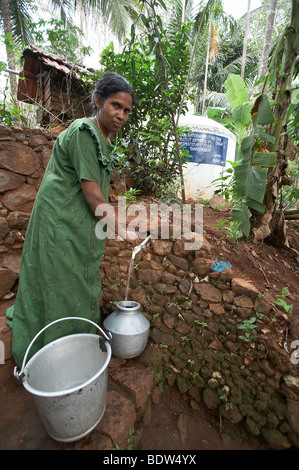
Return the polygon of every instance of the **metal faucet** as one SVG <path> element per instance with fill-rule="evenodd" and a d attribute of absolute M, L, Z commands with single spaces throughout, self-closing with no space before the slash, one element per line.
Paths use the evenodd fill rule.
<path fill-rule="evenodd" d="M 141 244 L 133 248 L 132 255 L 132 259 L 134 259 L 137 253 L 142 250 L 142 249 L 148 241 L 150 238 L 150 234 Z"/>

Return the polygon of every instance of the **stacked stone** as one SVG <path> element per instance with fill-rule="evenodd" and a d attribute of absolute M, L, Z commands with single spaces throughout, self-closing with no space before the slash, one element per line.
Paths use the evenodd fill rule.
<path fill-rule="evenodd" d="M 39 186 L 49 159 L 56 135 L 43 130 L 32 130 L 15 127 L 11 128 L 0 126 L 0 253 L 1 259 L 0 286 L 0 298 L 6 300 L 13 296 L 12 288 L 18 277 L 20 258 L 27 226 L 30 215 Z"/>
<path fill-rule="evenodd" d="M 136 257 L 130 285 L 129 298 L 140 303 L 145 314 L 151 322 L 151 332 L 148 347 L 139 359 L 147 366 L 150 362 L 158 386 L 167 383 L 176 385 L 193 408 L 205 405 L 210 414 L 237 428 L 245 429 L 254 436 L 261 436 L 274 448 L 299 447 L 299 391 L 298 364 L 291 362 L 291 350 L 285 347 L 286 318 L 273 307 L 273 300 L 262 296 L 249 280 L 235 276 L 233 267 L 220 273 L 211 270 L 214 261 L 208 241 L 204 239 L 202 249 L 193 251 L 185 250 L 184 239 L 172 240 L 152 240 L 149 248 L 139 253 Z M 10 347 L 11 335 L 3 312 L 8 304 L 13 302 L 17 286 L 20 259 L 29 218 L 37 192 L 55 140 L 61 128 L 55 133 L 42 130 L 0 127 L 0 295 L 2 307 L 0 318 L 0 339 L 5 345 L 6 360 L 10 357 Z M 132 250 L 125 243 L 108 239 L 101 268 L 103 290 L 100 302 L 103 317 L 113 311 L 115 302 L 125 298 L 128 271 Z M 239 338 L 245 331 L 238 328 L 253 316 L 256 320 L 255 338 L 252 344 Z M 299 339 L 299 322 L 294 318 L 293 340 Z M 119 189 L 115 186 L 121 183 L 116 179 L 110 191 L 112 201 Z"/>
<path fill-rule="evenodd" d="M 245 430 L 249 435 L 263 437 L 272 448 L 299 447 L 299 390 L 298 367 L 290 361 L 290 353 L 283 348 L 285 320 L 273 307 L 271 300 L 261 295 L 249 280 L 234 277 L 234 268 L 215 273 L 211 268 L 213 264 L 209 243 L 205 239 L 201 250 L 191 252 L 184 249 L 184 240 L 151 240 L 150 247 L 137 254 L 130 282 L 129 299 L 140 302 L 143 311 L 152 324 L 148 347 L 141 357 L 145 364 L 150 362 L 155 374 L 157 386 L 165 384 L 175 385 L 195 410 L 204 404 L 217 424 L 220 415 L 223 422 L 241 432 Z M 101 267 L 103 290 L 101 301 L 101 309 L 104 316 L 113 311 L 115 302 L 124 299 L 131 251 L 124 243 L 109 239 Z M 244 321 L 256 317 L 255 337 L 251 344 L 239 338 L 245 331 L 239 328 Z M 270 338 L 271 329 L 275 331 L 276 345 Z M 270 322 L 275 316 L 275 322 Z"/>

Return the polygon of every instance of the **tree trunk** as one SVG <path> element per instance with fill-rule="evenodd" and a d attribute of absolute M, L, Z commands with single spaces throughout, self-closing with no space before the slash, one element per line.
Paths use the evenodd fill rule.
<path fill-rule="evenodd" d="M 9 0 L 0 0 L 0 7 L 3 24 L 4 34 L 7 38 L 12 38 L 11 17 L 10 13 Z M 16 70 L 15 61 L 15 57 L 14 52 L 9 46 L 8 40 L 5 42 L 8 65 L 8 68 L 12 70 Z M 17 82 L 15 74 L 10 74 L 10 80 L 11 94 L 16 96 L 17 89 L 16 91 Z"/>
<path fill-rule="evenodd" d="M 249 29 L 250 9 L 250 4 L 251 0 L 248 0 L 248 4 L 246 16 L 245 30 L 243 47 L 243 51 L 241 69 L 241 78 L 244 79 L 245 73 L 245 68 L 247 52 L 247 48 L 248 36 Z"/>
<path fill-rule="evenodd" d="M 205 103 L 207 88 L 207 77 L 208 73 L 209 57 L 210 42 L 211 36 L 212 25 L 211 21 L 211 17 L 210 16 L 208 31 L 208 36 L 207 47 L 206 56 L 205 73 L 204 86 L 202 102 L 202 116 L 206 115 L 205 114 Z"/>
<path fill-rule="evenodd" d="M 268 176 L 268 181 L 265 194 L 264 203 L 266 207 L 265 213 L 258 222 L 254 231 L 255 234 L 254 239 L 255 242 L 268 238 L 270 242 L 277 246 L 288 246 L 288 241 L 285 232 L 285 222 L 282 210 L 278 212 L 278 196 L 288 163 L 288 155 L 286 151 L 287 137 L 284 133 L 285 130 L 286 116 L 291 100 L 292 80 L 299 47 L 299 0 L 292 0 L 292 9 L 290 25 L 286 29 L 284 33 L 284 49 L 277 76 L 275 100 L 274 115 L 274 122 L 270 130 L 270 134 L 276 138 L 269 151 L 277 153 L 277 166 L 269 171 Z"/>
<path fill-rule="evenodd" d="M 268 59 L 271 45 L 271 41 L 272 35 L 275 16 L 276 12 L 277 0 L 270 0 L 267 19 L 266 32 L 265 30 L 264 45 L 261 60 L 259 72 L 259 77 L 263 76 L 261 75 L 266 75 L 268 68 Z"/>

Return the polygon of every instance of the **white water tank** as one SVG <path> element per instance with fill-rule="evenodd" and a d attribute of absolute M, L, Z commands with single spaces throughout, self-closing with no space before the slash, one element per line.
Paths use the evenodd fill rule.
<path fill-rule="evenodd" d="M 190 198 L 199 197 L 203 199 L 211 199 L 216 188 L 215 185 L 210 185 L 214 179 L 219 178 L 226 169 L 232 167 L 227 161 L 234 161 L 235 157 L 236 139 L 233 133 L 229 131 L 226 127 L 211 119 L 195 115 L 188 114 L 179 118 L 179 126 L 186 126 L 191 130 L 181 135 L 179 144 L 189 151 L 190 157 L 183 170 L 185 186 L 185 194 L 186 198 Z"/>

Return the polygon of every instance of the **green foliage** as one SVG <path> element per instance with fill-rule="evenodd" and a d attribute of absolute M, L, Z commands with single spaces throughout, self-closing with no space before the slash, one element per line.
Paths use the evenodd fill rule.
<path fill-rule="evenodd" d="M 3 104 L 0 104 L 0 123 L 4 124 L 7 126 L 12 126 L 16 125 L 19 121 L 26 123 L 26 119 L 23 115 L 23 111 L 19 108 L 17 106 L 13 106 L 10 102 L 8 106 L 4 106 Z"/>
<path fill-rule="evenodd" d="M 8 86 L 4 86 L 2 89 L 3 97 L 1 95 L 0 102 L 0 123 L 9 126 L 13 126 L 18 124 L 27 122 L 23 109 L 17 105 L 13 99 L 7 99 L 8 91 Z M 4 62 L 0 62 L 0 74 L 3 80 L 4 76 L 2 75 L 3 71 L 7 68 L 7 64 Z M 13 47 L 13 41 L 10 36 L 6 39 L 9 41 L 10 47 Z"/>
<path fill-rule="evenodd" d="M 115 53 L 112 42 L 101 54 L 101 63 L 104 67 L 105 71 L 112 70 L 125 76 L 131 83 L 136 93 L 137 103 L 133 110 L 127 123 L 120 135 L 126 135 L 131 158 L 134 169 L 133 175 L 136 180 L 138 188 L 145 194 L 151 194 L 159 197 L 165 195 L 165 188 L 172 187 L 179 175 L 178 157 L 176 143 L 180 130 L 175 128 L 173 119 L 181 103 L 181 97 L 185 86 L 189 63 L 188 38 L 191 25 L 183 24 L 181 30 L 170 36 L 162 27 L 157 37 L 157 31 L 150 28 L 154 19 L 143 17 L 144 24 L 149 28 L 149 33 L 145 39 L 138 39 L 133 30 L 134 41 L 126 40 L 122 53 Z M 157 59 L 157 49 L 162 52 L 163 64 L 161 64 L 161 55 Z M 183 151 L 183 161 L 187 155 Z M 186 110 L 185 104 L 182 111 Z"/>
<path fill-rule="evenodd" d="M 42 19 L 37 22 L 38 23 L 30 21 L 29 26 L 30 26 L 31 34 L 34 40 L 34 44 L 43 48 L 51 52 L 64 57 L 66 61 L 76 64 L 80 63 L 80 57 L 88 56 L 92 51 L 92 47 L 86 47 L 81 44 L 84 33 L 79 27 L 75 26 L 68 22 L 67 24 L 54 18 L 50 19 L 52 20 L 46 21 Z"/>
<path fill-rule="evenodd" d="M 240 223 L 237 221 L 219 220 L 217 220 L 215 226 L 219 228 L 222 232 L 224 232 L 227 239 L 235 243 L 236 243 L 237 239 L 241 237 L 242 236 L 242 232 L 241 232 L 239 227 Z"/>
<path fill-rule="evenodd" d="M 290 138 L 293 141 L 294 145 L 298 145 L 299 141 L 299 90 L 297 85 L 297 89 L 293 90 L 292 97 L 292 102 L 288 110 L 287 117 L 287 131 Z"/>
<path fill-rule="evenodd" d="M 267 134 L 262 127 L 272 123 L 274 119 L 268 98 L 264 95 L 260 95 L 256 101 L 252 113 L 252 122 L 253 126 L 250 134 L 241 141 L 241 159 L 240 164 L 235 167 L 235 193 L 236 201 L 232 210 L 232 220 L 240 223 L 239 227 L 243 234 L 247 237 L 249 236 L 251 225 L 250 221 L 252 209 L 262 214 L 266 211 L 263 203 L 266 189 L 268 169 L 276 165 L 276 153 L 271 153 L 259 152 L 263 141 L 272 141 L 275 139 Z"/>
<path fill-rule="evenodd" d="M 255 344 L 254 341 L 257 337 L 257 336 L 253 334 L 254 330 L 258 327 L 255 323 L 256 321 L 256 317 L 253 317 L 248 320 L 244 320 L 242 324 L 243 325 L 238 326 L 238 329 L 240 329 L 244 330 L 244 335 L 240 335 L 239 338 L 246 342 L 248 342 L 252 348 L 255 348 Z"/>
<path fill-rule="evenodd" d="M 281 295 L 276 295 L 277 300 L 275 302 L 276 304 L 284 309 L 287 314 L 288 312 L 291 316 L 292 315 L 293 309 L 293 304 L 288 304 L 286 300 L 285 299 L 288 295 L 288 288 L 286 287 L 285 286 L 282 290 L 282 291 Z"/>
<path fill-rule="evenodd" d="M 283 185 L 281 189 L 282 194 L 281 195 L 281 204 L 284 210 L 294 210 L 298 209 L 299 193 L 299 156 L 298 154 L 294 161 L 289 161 L 289 166 L 290 172 L 289 170 L 288 176 L 291 182 L 291 185 Z"/>
<path fill-rule="evenodd" d="M 266 189 L 268 168 L 276 166 L 277 162 L 276 152 L 266 152 L 263 146 L 265 142 L 273 143 L 274 137 L 268 134 L 265 128 L 272 123 L 274 119 L 270 103 L 266 95 L 260 95 L 253 104 L 249 102 L 249 95 L 244 83 L 240 76 L 233 75 L 228 76 L 225 85 L 227 91 L 226 96 L 231 107 L 232 115 L 231 125 L 237 138 L 234 171 L 233 179 L 229 179 L 230 189 L 230 194 L 233 201 L 232 216 L 232 222 L 237 229 L 234 234 L 240 237 L 244 235 L 248 238 L 251 227 L 251 222 L 252 210 L 262 214 L 264 213 L 265 207 L 263 203 Z M 230 174 L 214 180 L 223 182 L 229 178 Z M 229 192 L 228 185 L 225 193 Z"/>
<path fill-rule="evenodd" d="M 226 162 L 232 166 L 223 170 L 221 176 L 212 181 L 211 183 L 214 184 L 216 188 L 214 192 L 215 195 L 223 195 L 227 201 L 234 199 L 234 188 L 235 184 L 234 177 L 234 171 L 236 167 L 240 162 L 238 161 L 228 161 Z"/>

